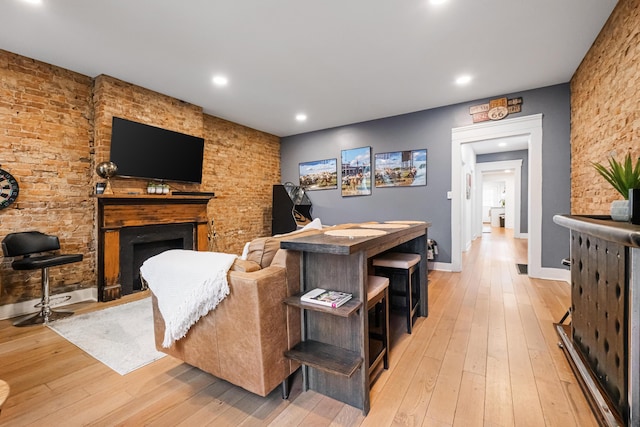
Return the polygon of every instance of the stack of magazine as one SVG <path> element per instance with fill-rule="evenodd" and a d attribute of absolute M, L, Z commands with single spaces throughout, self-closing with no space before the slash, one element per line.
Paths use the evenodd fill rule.
<path fill-rule="evenodd" d="M 316 304 L 336 308 L 341 306 L 352 298 L 352 294 L 339 291 L 327 290 L 319 288 L 315 288 L 301 296 L 301 302 Z"/>

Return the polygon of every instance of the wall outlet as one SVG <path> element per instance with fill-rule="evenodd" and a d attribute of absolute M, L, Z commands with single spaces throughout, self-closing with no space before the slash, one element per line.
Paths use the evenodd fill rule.
<path fill-rule="evenodd" d="M 452 193 L 453 192 L 449 191 L 447 193 L 447 199 L 450 200 L 452 199 Z"/>

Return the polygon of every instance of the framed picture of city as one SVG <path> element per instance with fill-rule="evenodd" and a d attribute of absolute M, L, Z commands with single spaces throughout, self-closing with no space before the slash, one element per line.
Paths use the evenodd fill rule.
<path fill-rule="evenodd" d="M 423 186 L 427 185 L 427 149 L 404 151 L 380 153 L 375 153 L 375 187 L 416 186 Z"/>
<path fill-rule="evenodd" d="M 363 147 L 354 149 L 342 150 L 341 159 L 341 193 L 342 197 L 351 196 L 371 195 L 371 147 Z"/>
<path fill-rule="evenodd" d="M 299 170 L 300 186 L 306 190 L 318 190 L 337 189 L 337 158 L 320 160 L 309 162 L 299 163 Z"/>

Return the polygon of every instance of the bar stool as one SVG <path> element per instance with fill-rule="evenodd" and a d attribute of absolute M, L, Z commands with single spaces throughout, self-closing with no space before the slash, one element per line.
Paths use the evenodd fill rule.
<path fill-rule="evenodd" d="M 41 270 L 41 277 L 42 299 L 39 305 L 40 311 L 32 316 L 14 323 L 15 326 L 27 326 L 37 324 L 43 324 L 72 315 L 72 312 L 51 310 L 49 290 L 49 267 L 63 265 L 83 261 L 83 254 L 61 254 L 55 253 L 61 248 L 58 237 L 35 231 L 9 233 L 2 241 L 2 249 L 5 257 L 22 257 L 13 261 L 11 265 L 14 270 Z"/>
<path fill-rule="evenodd" d="M 419 265 L 421 258 L 418 254 L 409 253 L 389 252 L 376 257 L 372 261 L 376 275 L 390 278 L 390 287 L 391 307 L 405 311 L 407 323 L 407 332 L 411 334 L 414 321 L 417 316 L 420 299 L 420 278 Z M 394 297 L 400 297 L 404 298 L 404 305 L 394 305 Z"/>
<path fill-rule="evenodd" d="M 389 306 L 389 279 L 385 277 L 375 276 L 368 276 L 367 285 L 367 312 L 374 311 L 374 316 L 375 328 L 371 328 L 371 323 L 370 321 L 369 334 L 370 343 L 369 346 L 369 357 L 370 361 L 369 366 L 369 375 L 373 374 L 378 366 L 382 363 L 385 370 L 389 368 L 388 360 L 389 346 L 389 318 L 388 314 Z M 381 342 L 381 346 L 374 346 L 372 340 Z"/>

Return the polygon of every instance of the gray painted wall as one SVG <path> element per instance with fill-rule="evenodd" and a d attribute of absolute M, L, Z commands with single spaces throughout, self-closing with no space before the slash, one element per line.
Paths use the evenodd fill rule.
<path fill-rule="evenodd" d="M 370 146 L 372 150 L 372 160 L 375 153 L 421 149 L 427 148 L 427 186 L 411 187 L 373 188 L 370 196 L 341 197 L 340 189 L 312 191 L 307 193 L 313 205 L 313 216 L 326 224 L 375 220 L 406 219 L 427 220 L 433 223 L 428 235 L 438 242 L 439 252 L 436 262 L 451 263 L 451 203 L 445 195 L 451 189 L 451 128 L 473 124 L 468 108 L 499 96 L 459 104 L 282 138 L 281 143 L 281 168 L 282 180 L 297 183 L 299 179 L 299 163 L 332 158 L 337 158 L 340 171 L 341 150 Z M 542 176 L 542 267 L 560 267 L 560 260 L 569 255 L 569 235 L 567 230 L 553 223 L 553 214 L 570 212 L 570 89 L 568 83 L 506 95 L 510 98 L 523 97 L 522 112 L 508 117 L 543 113 Z"/>
<path fill-rule="evenodd" d="M 521 176 L 521 193 L 520 226 L 520 233 L 528 233 L 528 150 L 518 150 L 518 151 L 484 154 L 476 156 L 476 163 L 481 163 L 496 162 L 512 160 L 518 160 L 522 159 Z"/>

